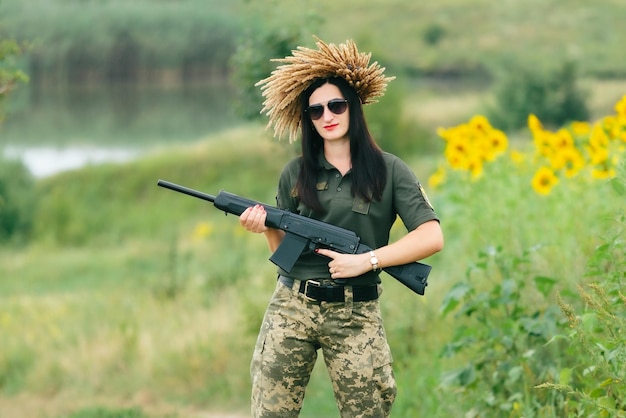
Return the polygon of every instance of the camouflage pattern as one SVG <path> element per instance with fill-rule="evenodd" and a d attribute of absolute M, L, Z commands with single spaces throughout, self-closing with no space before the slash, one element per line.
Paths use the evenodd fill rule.
<path fill-rule="evenodd" d="M 351 291 L 347 287 L 345 303 L 330 303 L 313 301 L 298 293 L 299 281 L 296 279 L 292 290 L 279 281 L 268 306 L 258 338 L 251 364 L 252 392 L 252 417 L 273 417 L 278 418 L 297 417 L 301 409 L 306 388 L 320 347 L 332 382 L 336 401 L 342 418 L 353 417 L 388 417 L 396 394 L 396 384 L 391 366 L 392 358 L 385 334 L 378 300 L 353 303 Z"/>

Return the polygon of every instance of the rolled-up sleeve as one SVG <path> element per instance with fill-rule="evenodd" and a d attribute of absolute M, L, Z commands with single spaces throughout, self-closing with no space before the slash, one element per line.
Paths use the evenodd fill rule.
<path fill-rule="evenodd" d="M 282 171 L 279 179 L 276 197 L 276 203 L 277 207 L 289 211 L 293 213 L 297 213 L 297 197 L 295 196 L 294 189 L 296 185 L 300 162 L 300 158 L 295 158 L 287 163 Z"/>
<path fill-rule="evenodd" d="M 394 158 L 394 162 L 390 165 L 392 169 L 390 174 L 392 177 L 394 208 L 409 232 L 424 223 L 431 220 L 439 220 L 423 188 L 412 170 L 405 162 L 398 158 Z"/>

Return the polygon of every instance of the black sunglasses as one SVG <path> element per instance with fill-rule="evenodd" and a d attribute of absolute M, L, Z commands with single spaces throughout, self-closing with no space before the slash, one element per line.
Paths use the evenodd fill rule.
<path fill-rule="evenodd" d="M 343 113 L 347 110 L 348 106 L 348 100 L 344 99 L 333 99 L 328 101 L 326 105 L 331 112 L 338 115 Z M 315 104 L 310 106 L 306 110 L 312 120 L 318 120 L 323 116 L 324 112 L 324 104 Z"/>

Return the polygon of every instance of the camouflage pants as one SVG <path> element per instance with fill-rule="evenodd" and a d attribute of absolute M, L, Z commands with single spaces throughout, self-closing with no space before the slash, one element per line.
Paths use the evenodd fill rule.
<path fill-rule="evenodd" d="M 310 301 L 298 292 L 298 280 L 291 289 L 279 282 L 267 308 L 251 363 L 252 393 L 252 417 L 298 417 L 302 405 L 305 391 L 317 357 L 317 350 L 321 347 L 341 417 L 388 417 L 396 394 L 396 385 L 391 365 L 392 359 L 382 322 L 378 300 L 353 303 L 350 289 L 346 291 L 346 302 L 332 303 Z"/>

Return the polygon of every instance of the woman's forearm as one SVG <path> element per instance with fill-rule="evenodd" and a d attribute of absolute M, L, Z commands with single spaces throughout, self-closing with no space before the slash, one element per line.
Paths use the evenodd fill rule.
<path fill-rule="evenodd" d="M 268 228 L 264 233 L 269 248 L 272 253 L 275 252 L 285 235 L 285 232 L 279 229 Z"/>
<path fill-rule="evenodd" d="M 432 220 L 423 224 L 400 239 L 383 247 L 376 249 L 375 252 L 378 259 L 380 268 L 405 264 L 417 261 L 428 257 L 442 250 L 444 243 L 443 234 L 439 222 Z"/>

